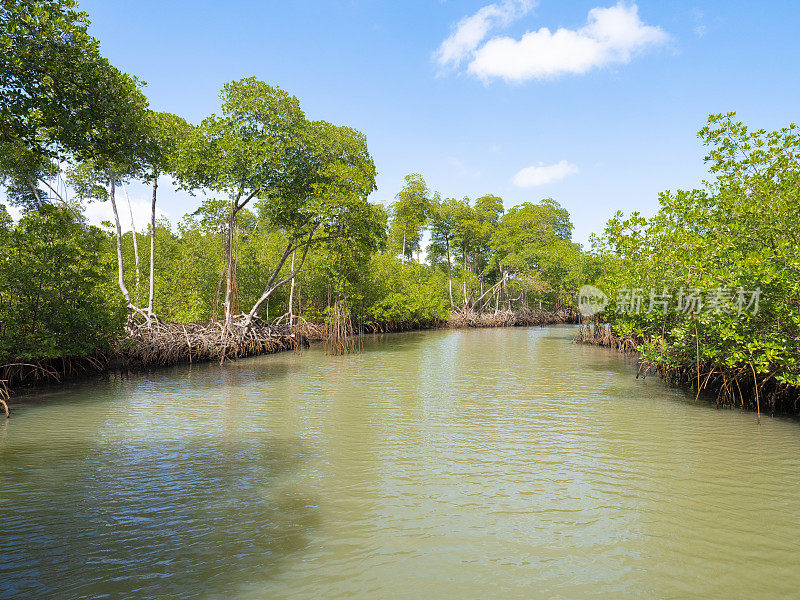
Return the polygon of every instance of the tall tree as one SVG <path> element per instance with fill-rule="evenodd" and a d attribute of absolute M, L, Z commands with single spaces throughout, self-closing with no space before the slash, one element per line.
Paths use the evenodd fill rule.
<path fill-rule="evenodd" d="M 451 254 L 455 229 L 455 215 L 458 205 L 457 201 L 451 198 L 441 200 L 437 193 L 434 198 L 431 209 L 431 243 L 429 247 L 429 256 L 434 260 L 439 257 L 444 257 L 446 260 L 448 276 L 448 289 L 451 310 L 454 306 L 452 288 L 452 263 Z"/>
<path fill-rule="evenodd" d="M 496 266 L 502 265 L 518 275 L 533 275 L 548 283 L 554 301 L 561 302 L 579 286 L 583 267 L 581 247 L 570 240 L 572 228 L 568 211 L 548 197 L 536 204 L 526 203 L 513 207 L 503 215 L 493 237 L 493 261 Z"/>
<path fill-rule="evenodd" d="M 230 328 L 233 319 L 235 284 L 234 259 L 234 243 L 237 215 L 255 198 L 264 198 L 292 179 L 303 154 L 303 136 L 306 120 L 297 99 L 284 91 L 253 78 L 247 78 L 226 84 L 220 95 L 222 102 L 222 116 L 213 115 L 205 119 L 198 128 L 197 135 L 186 140 L 181 151 L 182 159 L 177 166 L 178 176 L 187 188 L 206 188 L 225 195 L 230 199 L 225 243 L 226 273 L 224 304 L 226 328 Z"/>
<path fill-rule="evenodd" d="M 63 159 L 76 156 L 80 159 L 125 154 L 137 141 L 130 128 L 141 116 L 140 111 L 147 103 L 138 91 L 139 81 L 122 73 L 100 55 L 98 41 L 87 33 L 89 22 L 87 15 L 76 10 L 75 0 L 5 0 L 0 15 L 0 150 L 0 160 L 7 172 L 17 165 L 41 165 L 52 159 Z M 5 163 L 6 158 L 12 158 L 11 164 Z"/>
<path fill-rule="evenodd" d="M 117 236 L 119 285 L 129 307 L 134 308 L 124 280 L 120 223 L 115 199 L 115 186 L 119 169 L 128 174 L 142 155 L 146 137 L 145 116 L 147 101 L 140 89 L 140 81 L 117 70 L 100 54 L 98 41 L 89 35 L 87 14 L 76 11 L 75 0 L 6 0 L 0 13 L 0 173 L 18 183 L 27 181 L 32 195 L 41 202 L 37 184 L 30 175 L 48 171 L 43 166 L 57 159 L 88 161 L 106 173 L 110 184 L 109 199 L 114 210 Z"/>
<path fill-rule="evenodd" d="M 222 117 L 210 116 L 198 127 L 199 139 L 192 137 L 178 169 L 179 175 L 187 187 L 203 187 L 226 194 L 230 200 L 226 233 L 226 256 L 225 323 L 228 330 L 233 322 L 235 281 L 234 260 L 234 239 L 238 213 L 255 198 L 261 199 L 264 212 L 272 226 L 282 231 L 286 238 L 286 247 L 265 284 L 263 292 L 242 321 L 245 327 L 250 326 L 273 291 L 287 282 L 302 269 L 310 247 L 349 235 L 355 243 L 375 244 L 381 230 L 377 219 L 378 209 L 367 202 L 367 197 L 375 188 L 375 169 L 363 135 L 347 127 L 337 127 L 323 121 L 307 122 L 296 98 L 279 89 L 252 78 L 226 84 L 222 93 Z M 301 258 L 288 275 L 281 276 L 286 261 L 296 250 Z"/>
<path fill-rule="evenodd" d="M 193 136 L 195 129 L 182 118 L 171 113 L 150 111 L 148 114 L 149 132 L 146 164 L 143 176 L 151 181 L 152 189 L 150 219 L 150 241 L 149 286 L 147 313 L 151 321 L 154 316 L 155 280 L 156 215 L 156 210 L 158 186 L 158 179 L 163 174 L 177 174 L 179 170 L 178 166 L 182 159 L 181 149 L 186 147 L 186 140 Z"/>
<path fill-rule="evenodd" d="M 410 259 L 415 251 L 419 252 L 424 227 L 428 219 L 431 203 L 430 192 L 422 176 L 418 174 L 410 174 L 405 177 L 405 184 L 397 196 L 393 207 L 393 238 L 395 246 L 399 251 L 404 260 Z"/>
<path fill-rule="evenodd" d="M 309 122 L 304 131 L 304 152 L 292 176 L 276 187 L 263 201 L 264 212 L 272 225 L 282 231 L 288 241 L 281 257 L 266 284 L 263 292 L 244 319 L 244 325 L 249 326 L 258 315 L 262 305 L 275 290 L 292 279 L 302 269 L 309 251 L 316 246 L 325 245 L 328 250 L 340 255 L 362 255 L 362 260 L 383 243 L 385 234 L 385 222 L 382 209 L 368 202 L 368 196 L 375 188 L 375 167 L 363 134 L 351 128 L 333 125 L 323 121 Z M 300 261 L 281 279 L 280 273 L 288 257 L 297 251 L 301 253 Z"/>
<path fill-rule="evenodd" d="M 475 251 L 479 245 L 481 230 L 481 226 L 475 209 L 471 206 L 469 198 L 466 197 L 457 203 L 454 210 L 454 241 L 461 253 L 464 270 L 474 271 L 474 261 Z"/>
<path fill-rule="evenodd" d="M 502 198 L 492 195 L 484 195 L 474 200 L 474 213 L 479 225 L 477 236 L 475 252 L 476 274 L 483 278 L 484 272 L 491 263 L 492 246 L 491 242 L 492 236 L 498 225 L 504 210 Z"/>

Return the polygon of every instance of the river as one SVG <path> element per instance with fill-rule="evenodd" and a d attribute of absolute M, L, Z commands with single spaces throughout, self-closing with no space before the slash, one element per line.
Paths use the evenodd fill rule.
<path fill-rule="evenodd" d="M 759 427 L 754 414 L 721 408 L 653 378 L 636 380 L 632 360 L 606 349 L 574 344 L 572 327 L 418 332 L 367 340 L 362 353 L 331 358 L 320 348 L 225 363 L 192 365 L 68 386 L 22 404 L 0 429 L 0 598 L 393 598 L 790 597 L 800 591 L 800 422 L 766 416 Z"/>

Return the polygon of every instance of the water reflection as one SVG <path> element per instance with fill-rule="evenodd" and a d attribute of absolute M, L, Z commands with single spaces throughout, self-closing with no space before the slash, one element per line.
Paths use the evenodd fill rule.
<path fill-rule="evenodd" d="M 0 571 L 0 597 L 109 597 L 196 597 L 213 588 L 227 588 L 251 577 L 266 580 L 283 567 L 286 558 L 306 546 L 318 522 L 317 501 L 297 487 L 295 478 L 306 452 L 297 440 L 276 439 L 231 443 L 211 439 L 191 442 L 162 441 L 150 443 L 98 444 L 93 446 L 24 444 L 2 450 L 3 480 L 14 479 L 14 490 L 3 489 L 2 567 Z"/>
<path fill-rule="evenodd" d="M 793 419 L 767 419 L 758 427 L 752 414 L 716 408 L 653 378 L 637 381 L 631 361 L 611 351 L 573 344 L 570 328 L 442 331 L 383 336 L 367 341 L 362 354 L 328 358 L 320 349 L 244 360 L 226 365 L 194 365 L 81 386 L 50 395 L 47 403 L 22 406 L 8 424 L 0 424 L 0 508 L 6 527 L 0 531 L 0 598 L 58 597 L 353 598 L 576 597 L 791 596 L 800 585 L 796 550 L 800 545 L 800 429 Z"/>

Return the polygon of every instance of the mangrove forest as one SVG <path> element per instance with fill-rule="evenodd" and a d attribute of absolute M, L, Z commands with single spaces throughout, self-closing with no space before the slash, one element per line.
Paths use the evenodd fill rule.
<path fill-rule="evenodd" d="M 670 59 L 695 75 L 687 60 L 662 49 L 716 43 L 727 25 L 694 9 L 684 35 L 669 7 L 621 2 L 572 15 L 574 7 L 510 0 L 476 7 L 393 7 L 142 5 L 141 10 L 73 0 L 4 0 L 0 9 L 0 418 L 0 596 L 10 598 L 341 598 L 692 597 L 787 597 L 796 592 L 800 463 L 800 129 L 780 107 L 765 113 L 715 102 L 707 94 L 678 101 L 667 93 Z M 627 70 L 668 96 L 651 99 L 654 131 L 671 130 L 697 157 L 679 156 L 641 130 L 639 109 L 616 112 L 613 136 L 598 114 L 641 97 Z M 623 183 L 613 154 L 629 143 L 629 158 L 646 146 L 660 172 L 640 170 Z M 514 158 L 533 149 L 550 159 L 504 174 Z M 440 156 L 437 137 L 450 136 L 453 156 Z M 683 102 L 699 116 L 675 123 Z M 543 97 L 541 113 L 518 112 Z M 631 200 L 654 181 L 661 191 Z M 427 71 L 421 85 L 408 64 Z M 655 71 L 634 71 L 646 59 Z M 436 50 L 430 35 L 446 36 Z"/>

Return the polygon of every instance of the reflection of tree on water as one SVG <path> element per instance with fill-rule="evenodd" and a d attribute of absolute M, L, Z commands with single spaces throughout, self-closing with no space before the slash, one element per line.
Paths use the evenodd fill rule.
<path fill-rule="evenodd" d="M 232 443 L 213 440 L 186 442 L 172 440 L 86 448 L 74 446 L 38 451 L 36 447 L 14 449 L 13 454 L 0 452 L 4 465 L 0 486 L 5 525 L 0 538 L 0 598 L 25 597 L 194 597 L 204 594 L 225 594 L 241 584 L 268 580 L 279 571 L 285 559 L 307 545 L 309 532 L 317 525 L 316 503 L 297 487 L 296 476 L 305 452 L 296 440 L 271 440 Z M 30 464 L 42 465 L 31 471 Z"/>

